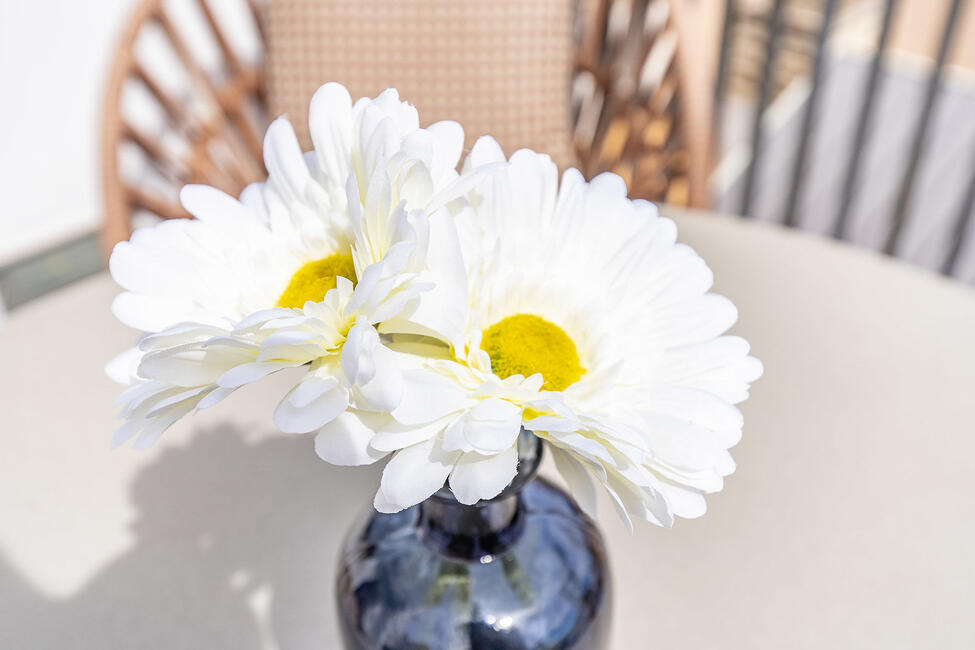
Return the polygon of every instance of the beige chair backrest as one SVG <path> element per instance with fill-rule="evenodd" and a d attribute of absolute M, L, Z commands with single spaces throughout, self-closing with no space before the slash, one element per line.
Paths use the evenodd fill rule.
<path fill-rule="evenodd" d="M 680 43 L 696 42 L 683 31 L 674 0 L 274 0 L 268 8 L 266 0 L 141 0 L 118 46 L 106 94 L 103 133 L 105 220 L 103 239 L 105 250 L 129 236 L 135 224 L 189 216 L 178 203 L 179 188 L 186 183 L 208 183 L 232 194 L 264 176 L 260 140 L 268 118 L 286 112 L 301 132 L 306 129 L 307 102 L 320 84 L 331 79 L 346 83 L 354 96 L 372 96 L 393 84 L 420 109 L 424 122 L 455 118 L 465 126 L 469 147 L 480 134 L 493 134 L 509 153 L 522 146 L 549 153 L 562 168 L 577 164 L 588 178 L 607 170 L 621 174 L 634 197 L 700 206 L 706 202 L 709 130 L 707 76 L 688 64 Z M 153 104 L 160 119 L 151 129 L 133 121 L 122 107 L 128 90 L 138 91 Z M 141 56 L 139 44 L 166 44 L 169 57 Z M 196 51 L 209 42 L 210 57 L 199 58 Z M 250 32 L 252 49 L 237 42 Z"/>
<path fill-rule="evenodd" d="M 287 114 L 307 148 L 307 110 L 310 97 L 323 82 L 339 81 L 348 87 L 353 97 L 374 96 L 388 87 L 397 86 L 403 99 L 417 105 L 423 124 L 445 119 L 455 119 L 464 126 L 468 149 L 481 134 L 493 135 L 508 154 L 523 146 L 547 153 L 563 167 L 575 164 L 571 149 L 570 90 L 573 62 L 573 0 L 493 0 L 487 1 L 423 0 L 273 0 L 267 16 L 269 101 L 272 116 Z"/>

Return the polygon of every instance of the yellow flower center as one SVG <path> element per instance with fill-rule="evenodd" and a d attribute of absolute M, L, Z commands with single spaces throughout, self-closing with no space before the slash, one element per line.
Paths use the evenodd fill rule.
<path fill-rule="evenodd" d="M 320 302 L 329 290 L 336 287 L 336 277 L 341 276 L 347 278 L 355 284 L 357 280 L 352 257 L 349 253 L 335 253 L 325 258 L 305 264 L 294 273 L 287 287 L 278 300 L 277 306 L 289 308 L 301 308 L 307 301 Z"/>
<path fill-rule="evenodd" d="M 541 317 L 529 314 L 518 314 L 503 319 L 485 330 L 482 335 L 481 348 L 489 355 L 493 372 L 502 379 L 517 374 L 527 377 L 540 372 L 544 380 L 543 389 L 560 391 L 577 381 L 585 371 L 581 364 L 574 342 L 562 329 Z"/>

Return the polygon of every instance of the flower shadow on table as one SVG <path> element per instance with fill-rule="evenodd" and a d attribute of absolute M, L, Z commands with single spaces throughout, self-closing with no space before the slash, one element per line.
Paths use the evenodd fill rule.
<path fill-rule="evenodd" d="M 13 617 L 0 616 L 0 641 L 4 647 L 55 648 L 194 648 L 246 650 L 252 648 L 333 648 L 338 637 L 332 582 L 341 540 L 352 519 L 364 512 L 377 484 L 377 470 L 330 467 L 313 454 L 310 439 L 280 436 L 248 444 L 234 429 L 221 428 L 200 432 L 188 446 L 168 450 L 138 475 L 132 486 L 132 499 L 137 511 L 134 547 L 113 560 L 70 598 L 53 600 L 37 593 L 0 557 L 0 590 L 4 601 L 17 603 Z"/>

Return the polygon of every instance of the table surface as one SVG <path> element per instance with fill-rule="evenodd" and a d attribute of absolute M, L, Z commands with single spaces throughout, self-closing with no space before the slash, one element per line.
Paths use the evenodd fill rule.
<path fill-rule="evenodd" d="M 975 378 L 975 293 L 953 281 L 845 245 L 765 225 L 709 215 L 678 215 L 681 237 L 700 251 L 716 272 L 716 288 L 739 304 L 741 317 L 733 331 L 748 338 L 767 369 L 744 408 L 746 434 L 734 453 L 739 466 L 722 493 L 709 497 L 709 514 L 665 530 L 643 524 L 629 537 L 604 500 L 600 515 L 615 578 L 613 647 L 620 648 L 975 648 L 975 594 L 975 440 L 972 413 Z M 103 274 L 33 303 L 12 315 L 0 333 L 0 648 L 338 648 L 331 584 L 339 540 L 351 520 L 367 508 L 377 480 L 376 469 L 334 468 L 316 459 L 310 438 L 274 433 L 269 417 L 289 378 L 240 391 L 225 403 L 177 425 L 150 451 L 108 450 L 117 388 L 102 375 L 102 363 L 131 342 L 133 333 L 112 320 L 108 304 L 117 290 Z"/>

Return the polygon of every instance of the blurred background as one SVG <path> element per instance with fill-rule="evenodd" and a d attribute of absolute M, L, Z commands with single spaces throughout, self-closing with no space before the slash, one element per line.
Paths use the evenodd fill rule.
<path fill-rule="evenodd" d="M 975 235 L 968 226 L 975 190 L 975 15 L 962 0 L 497 0 L 491 3 L 292 0 L 1 0 L 0 5 L 0 71 L 7 100 L 0 104 L 0 170 L 6 204 L 0 215 L 0 313 L 103 268 L 108 250 L 133 229 L 161 218 L 184 218 L 175 193 L 185 182 L 206 182 L 234 193 L 263 175 L 259 142 L 269 118 L 286 112 L 302 132 L 307 100 L 321 82 L 339 79 L 357 96 L 396 85 L 429 122 L 449 117 L 463 122 L 471 141 L 482 132 L 495 134 L 508 151 L 524 145 L 551 153 L 561 166 L 580 166 L 588 176 L 609 169 L 624 176 L 633 196 L 782 223 L 885 252 L 970 283 L 975 281 Z"/>

